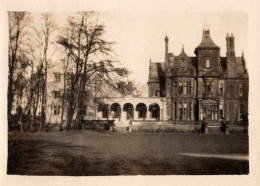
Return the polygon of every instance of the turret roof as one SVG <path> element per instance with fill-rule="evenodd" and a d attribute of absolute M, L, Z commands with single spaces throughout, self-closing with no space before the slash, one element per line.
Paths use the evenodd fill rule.
<path fill-rule="evenodd" d="M 204 26 L 203 31 L 202 39 L 200 44 L 199 45 L 195 50 L 195 54 L 197 50 L 200 49 L 205 48 L 220 49 L 214 42 L 211 37 L 210 35 L 210 31 L 208 27 L 209 26 Z"/>

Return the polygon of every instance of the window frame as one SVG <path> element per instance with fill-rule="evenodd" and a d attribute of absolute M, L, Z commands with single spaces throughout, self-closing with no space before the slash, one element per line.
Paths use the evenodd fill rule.
<path fill-rule="evenodd" d="M 54 107 L 53 111 L 53 114 L 56 115 L 60 115 L 60 105 L 54 105 L 53 109 Z"/>
<path fill-rule="evenodd" d="M 211 62 L 210 58 L 206 58 L 205 61 L 205 68 L 209 69 L 210 67 L 211 69 Z"/>
<path fill-rule="evenodd" d="M 60 97 L 61 91 L 55 91 L 57 90 L 53 91 L 54 97 L 54 99 L 59 99 Z"/>

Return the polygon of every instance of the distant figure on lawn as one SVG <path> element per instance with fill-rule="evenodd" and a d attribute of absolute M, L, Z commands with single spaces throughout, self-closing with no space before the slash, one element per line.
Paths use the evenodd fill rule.
<path fill-rule="evenodd" d="M 221 128 L 220 126 L 221 133 L 222 131 L 225 135 L 227 129 L 227 125 L 224 121 L 224 117 L 221 122 Z"/>
<path fill-rule="evenodd" d="M 203 133 L 207 133 L 207 121 L 206 123 L 205 118 L 202 122 L 201 127 L 201 132 Z"/>

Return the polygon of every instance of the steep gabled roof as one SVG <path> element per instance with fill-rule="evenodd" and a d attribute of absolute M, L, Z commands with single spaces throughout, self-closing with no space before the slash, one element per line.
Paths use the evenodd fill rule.
<path fill-rule="evenodd" d="M 236 72 L 239 74 L 247 74 L 247 70 L 245 65 L 245 61 L 244 61 L 243 57 L 236 57 Z"/>
<path fill-rule="evenodd" d="M 187 59 L 185 58 L 189 58 L 187 54 L 185 52 L 183 46 L 182 49 L 181 53 L 177 56 L 179 59 L 183 58 Z"/>
<path fill-rule="evenodd" d="M 150 77 L 154 77 L 155 78 L 160 77 L 164 77 L 165 75 L 165 63 L 163 62 L 151 62 L 150 65 Z"/>

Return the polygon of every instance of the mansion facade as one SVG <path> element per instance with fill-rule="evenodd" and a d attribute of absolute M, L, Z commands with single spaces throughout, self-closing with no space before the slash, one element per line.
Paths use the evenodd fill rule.
<path fill-rule="evenodd" d="M 235 50 L 234 36 L 227 34 L 226 39 L 226 57 L 220 57 L 220 49 L 213 41 L 210 35 L 210 31 L 208 26 L 204 26 L 201 43 L 196 47 L 194 52 L 196 56 L 191 57 L 186 54 L 183 47 L 180 54 L 176 56 L 168 51 L 168 44 L 169 40 L 167 35 L 165 39 L 165 62 L 150 62 L 149 72 L 148 89 L 149 97 L 159 97 L 165 99 L 165 116 L 164 120 L 183 121 L 199 121 L 203 120 L 212 121 L 219 121 L 223 120 L 233 122 L 243 121 L 248 122 L 248 92 L 249 81 L 244 56 L 236 57 Z"/>
<path fill-rule="evenodd" d="M 101 78 L 93 78 L 93 87 L 99 87 L 101 91 L 96 88 L 89 90 L 98 102 L 88 102 L 88 111 L 83 118 L 86 120 L 114 120 L 116 125 L 128 126 L 130 120 L 139 121 L 159 121 L 169 123 L 195 123 L 206 119 L 210 123 L 218 123 L 222 120 L 230 122 L 248 122 L 248 91 L 249 81 L 244 56 L 236 57 L 235 52 L 234 36 L 227 34 L 226 41 L 227 50 L 225 58 L 220 56 L 220 49 L 213 41 L 210 35 L 210 31 L 208 27 L 204 25 L 201 43 L 195 49 L 195 57 L 188 56 L 185 52 L 183 48 L 180 54 L 176 56 L 168 51 L 168 45 L 169 41 L 166 35 L 165 40 L 165 62 L 152 62 L 150 59 L 148 86 L 148 97 L 136 97 L 125 95 L 115 86 Z M 49 98 L 47 101 L 47 117 L 50 123 L 59 123 L 61 120 L 61 101 L 60 96 L 63 90 L 64 74 L 60 71 L 63 67 L 57 66 L 51 73 L 48 83 L 48 92 Z M 67 120 L 67 109 L 65 109 L 64 120 Z"/>

